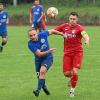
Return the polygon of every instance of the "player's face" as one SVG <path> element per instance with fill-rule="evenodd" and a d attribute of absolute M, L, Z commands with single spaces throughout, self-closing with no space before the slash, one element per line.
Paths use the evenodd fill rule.
<path fill-rule="evenodd" d="M 0 5 L 0 11 L 4 10 L 3 9 L 3 5 Z"/>
<path fill-rule="evenodd" d="M 35 0 L 35 5 L 39 5 L 39 0 Z"/>
<path fill-rule="evenodd" d="M 70 15 L 69 17 L 69 21 L 70 25 L 75 26 L 76 25 L 78 21 L 78 17 L 73 15 Z"/>
<path fill-rule="evenodd" d="M 34 30 L 33 30 L 29 32 L 28 35 L 31 40 L 36 41 L 38 40 L 38 35 L 36 31 Z"/>

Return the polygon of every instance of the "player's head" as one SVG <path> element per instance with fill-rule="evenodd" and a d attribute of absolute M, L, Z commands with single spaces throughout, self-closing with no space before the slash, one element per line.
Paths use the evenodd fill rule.
<path fill-rule="evenodd" d="M 28 35 L 31 40 L 36 41 L 38 40 L 38 34 L 36 30 L 32 29 L 31 29 L 29 30 L 28 31 Z"/>
<path fill-rule="evenodd" d="M 0 13 L 4 8 L 4 7 L 2 3 L 0 3 Z"/>
<path fill-rule="evenodd" d="M 39 5 L 40 4 L 40 0 L 36 0 L 34 1 L 35 5 Z"/>
<path fill-rule="evenodd" d="M 78 14 L 75 12 L 71 12 L 69 16 L 69 21 L 70 25 L 74 26 L 77 25 L 78 19 Z"/>

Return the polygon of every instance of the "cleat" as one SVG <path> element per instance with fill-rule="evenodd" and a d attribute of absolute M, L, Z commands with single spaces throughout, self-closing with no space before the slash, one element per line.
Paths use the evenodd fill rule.
<path fill-rule="evenodd" d="M 3 46 L 0 46 L 0 52 L 4 51 L 3 50 Z"/>
<path fill-rule="evenodd" d="M 44 91 L 46 95 L 50 95 L 50 93 L 47 88 L 43 88 L 43 92 Z"/>
<path fill-rule="evenodd" d="M 70 92 L 70 97 L 74 97 L 74 92 Z"/>
<path fill-rule="evenodd" d="M 37 98 L 39 96 L 39 92 L 36 90 L 37 91 L 33 91 L 33 93 Z"/>
<path fill-rule="evenodd" d="M 70 91 L 70 97 L 74 97 L 74 88 L 71 88 Z"/>

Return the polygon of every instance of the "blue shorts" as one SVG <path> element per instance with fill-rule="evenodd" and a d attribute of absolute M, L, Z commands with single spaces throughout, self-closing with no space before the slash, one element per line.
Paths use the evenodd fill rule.
<path fill-rule="evenodd" d="M 42 61 L 35 61 L 36 71 L 36 72 L 40 72 L 40 70 L 41 66 L 45 66 L 47 69 L 48 70 L 51 66 L 53 63 L 53 56 L 52 58 L 46 59 L 45 59 Z"/>
<path fill-rule="evenodd" d="M 0 32 L 0 36 L 3 38 L 6 38 L 7 36 L 7 32 Z"/>
<path fill-rule="evenodd" d="M 41 32 L 42 28 L 42 22 L 41 21 L 39 22 L 33 22 L 32 24 L 32 28 L 37 29 L 39 29 Z"/>

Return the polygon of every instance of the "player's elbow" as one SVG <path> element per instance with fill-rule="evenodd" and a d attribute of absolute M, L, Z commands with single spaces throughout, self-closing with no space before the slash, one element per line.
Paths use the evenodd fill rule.
<path fill-rule="evenodd" d="M 43 57 L 43 54 L 41 53 L 35 54 L 39 57 Z"/>

